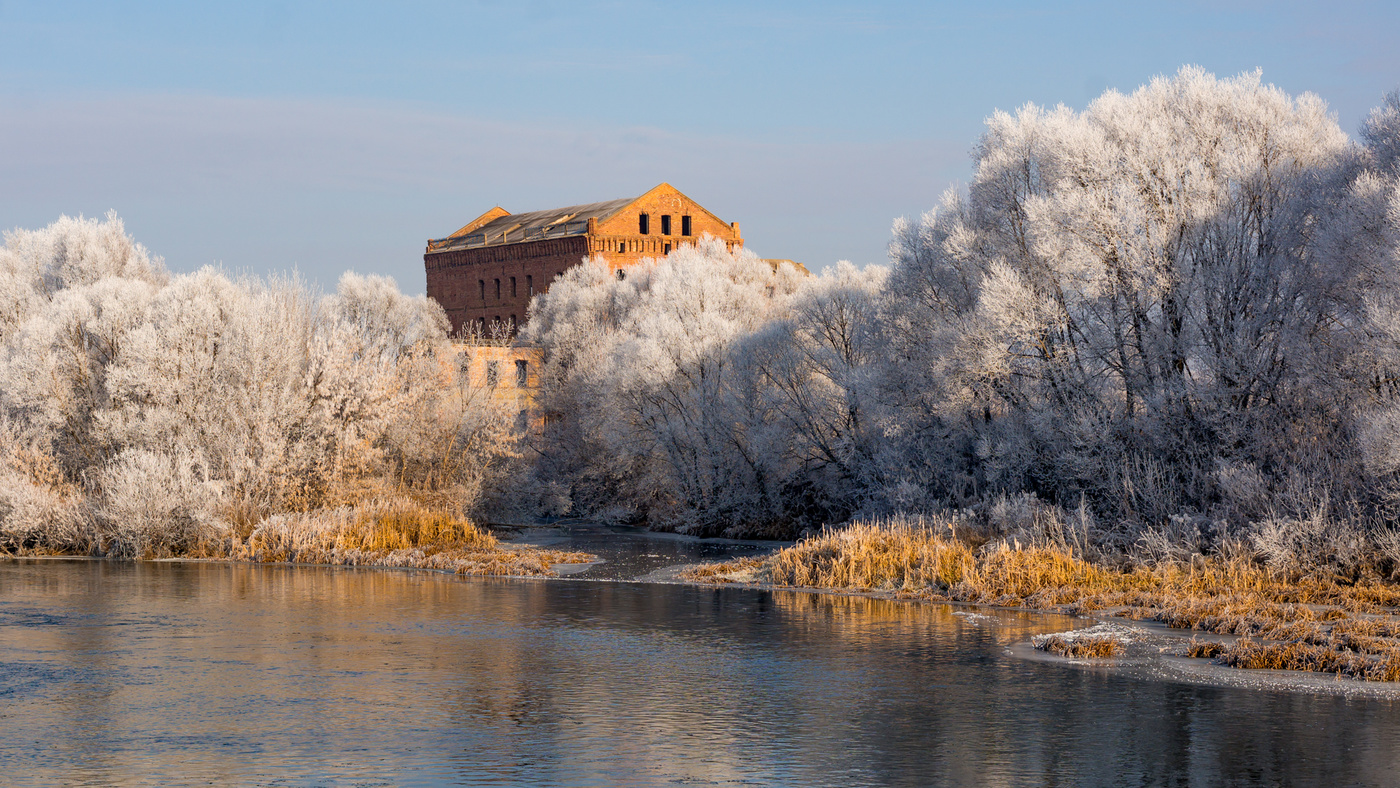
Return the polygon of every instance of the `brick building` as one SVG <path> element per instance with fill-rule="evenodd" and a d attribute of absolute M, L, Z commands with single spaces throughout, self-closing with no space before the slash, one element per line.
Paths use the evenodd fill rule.
<path fill-rule="evenodd" d="M 707 234 L 723 241 L 730 250 L 743 245 L 738 224 L 725 222 L 668 184 L 664 183 L 637 197 L 513 215 L 497 206 L 445 238 L 428 241 L 424 257 L 427 279 L 427 293 L 445 309 L 455 331 L 467 326 L 486 330 L 495 322 L 514 328 L 524 321 L 531 296 L 545 291 L 556 276 L 590 256 L 601 255 L 618 273 L 646 257 L 658 258 Z"/>

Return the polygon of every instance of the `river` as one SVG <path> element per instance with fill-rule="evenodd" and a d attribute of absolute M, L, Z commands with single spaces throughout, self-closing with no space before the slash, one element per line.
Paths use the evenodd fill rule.
<path fill-rule="evenodd" d="M 1069 618 L 792 592 L 627 582 L 689 558 L 759 551 L 762 547 L 625 536 L 611 541 L 611 560 L 572 580 L 470 579 L 429 572 L 182 562 L 0 560 L 0 782 L 15 785 L 87 784 L 692 786 L 1153 785 L 1394 785 L 1400 772 L 1400 703 L 1385 698 L 1214 685 L 1027 657 L 1023 644 L 1032 634 L 1084 625 Z M 605 536 L 594 531 L 570 543 L 594 550 Z"/>

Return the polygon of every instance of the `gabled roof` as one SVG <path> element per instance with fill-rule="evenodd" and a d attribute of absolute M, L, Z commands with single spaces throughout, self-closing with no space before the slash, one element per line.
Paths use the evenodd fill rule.
<path fill-rule="evenodd" d="M 586 234 L 589 219 L 606 220 L 639 198 L 633 197 L 526 213 L 501 215 L 473 228 L 471 223 L 451 236 L 429 241 L 428 251 L 432 253 L 470 248 Z"/>
<path fill-rule="evenodd" d="M 683 198 L 693 205 L 720 225 L 732 224 L 721 219 L 708 209 L 698 203 L 681 192 L 673 186 L 666 182 L 662 182 L 633 200 L 634 201 L 639 201 L 656 192 L 666 190 L 673 192 L 678 196 Z M 612 218 L 610 217 L 599 217 L 600 224 L 606 218 Z"/>

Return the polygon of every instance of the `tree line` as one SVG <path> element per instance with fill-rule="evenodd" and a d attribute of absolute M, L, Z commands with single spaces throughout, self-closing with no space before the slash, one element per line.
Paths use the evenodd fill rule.
<path fill-rule="evenodd" d="M 563 416 L 539 443 L 536 475 L 564 487 L 578 510 L 702 534 L 789 536 L 859 516 L 940 511 L 986 537 L 1071 540 L 1095 555 L 1171 559 L 1243 544 L 1276 563 L 1352 566 L 1392 553 L 1400 468 L 1397 373 L 1400 369 L 1400 94 L 1388 95 L 1352 140 L 1316 95 L 1291 96 L 1252 73 L 1224 80 L 1191 66 L 1126 94 L 1110 90 L 1082 111 L 1032 106 L 992 115 L 974 151 L 974 176 L 918 220 L 895 222 L 889 268 L 841 266 L 810 279 L 712 244 L 680 251 L 613 280 L 598 263 L 573 269 L 534 305 L 528 335 L 547 352 L 544 405 Z"/>
<path fill-rule="evenodd" d="M 455 342 L 436 303 L 403 295 L 389 279 L 348 274 L 323 297 L 295 278 L 235 278 L 212 268 L 177 276 L 127 235 L 119 220 L 62 219 L 44 230 L 6 233 L 0 273 L 0 547 L 138 554 L 249 531 L 277 512 L 311 512 L 403 495 L 468 514 L 508 509 L 630 522 L 702 535 L 790 537 L 864 516 L 938 512 L 974 538 L 1055 541 L 1097 558 L 1169 560 L 1244 546 L 1273 563 L 1339 569 L 1400 558 L 1400 175 L 1400 93 L 1387 96 L 1352 140 L 1316 95 L 1290 96 L 1253 73 L 1223 80 L 1191 66 L 1126 94 L 1110 91 L 1082 110 L 1031 106 L 992 115 L 974 151 L 974 176 L 919 219 L 895 222 L 888 266 L 840 264 L 814 277 L 706 239 L 613 277 L 602 258 L 571 268 L 532 304 L 524 338 L 543 349 L 538 428 L 530 429 L 464 376 L 474 344 Z"/>

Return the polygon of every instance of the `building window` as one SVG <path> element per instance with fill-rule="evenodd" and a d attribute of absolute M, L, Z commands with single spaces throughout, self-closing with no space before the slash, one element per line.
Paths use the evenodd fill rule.
<path fill-rule="evenodd" d="M 478 319 L 478 329 L 480 334 L 484 335 L 486 331 L 486 319 L 483 317 Z"/>
<path fill-rule="evenodd" d="M 625 253 L 625 242 L 621 241 L 618 244 L 618 253 Z"/>
<path fill-rule="evenodd" d="M 516 386 L 520 388 L 526 388 L 528 385 L 528 361 L 524 360 L 515 360 L 515 378 Z"/>
<path fill-rule="evenodd" d="M 671 219 L 671 215 L 661 215 L 661 233 L 663 236 L 671 234 L 672 226 Z"/>
<path fill-rule="evenodd" d="M 533 283 L 533 279 L 532 275 L 527 275 L 526 280 L 527 296 L 531 298 L 534 294 Z"/>
<path fill-rule="evenodd" d="M 649 215 L 646 213 L 639 213 L 639 233 L 645 235 L 649 234 Z"/>
<path fill-rule="evenodd" d="M 682 217 L 681 222 L 681 236 L 691 236 L 692 230 L 691 217 L 687 215 Z"/>
<path fill-rule="evenodd" d="M 672 249 L 672 245 L 669 243 L 664 244 L 664 253 L 669 255 Z"/>
<path fill-rule="evenodd" d="M 487 361 L 486 376 L 486 385 L 491 388 L 495 388 L 499 383 L 499 361 Z"/>
<path fill-rule="evenodd" d="M 510 285 L 511 297 L 513 298 L 517 297 L 517 278 L 512 276 L 510 279 Z"/>
<path fill-rule="evenodd" d="M 494 280 L 495 290 L 495 298 L 500 301 L 501 297 L 501 280 L 498 278 Z"/>
<path fill-rule="evenodd" d="M 517 330 L 517 316 L 513 314 L 509 316 L 509 321 L 508 328 L 511 335 L 515 335 Z"/>
<path fill-rule="evenodd" d="M 479 280 L 480 299 L 483 303 L 485 300 L 485 280 Z"/>

